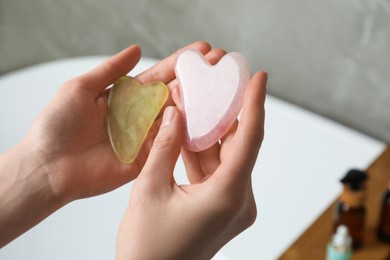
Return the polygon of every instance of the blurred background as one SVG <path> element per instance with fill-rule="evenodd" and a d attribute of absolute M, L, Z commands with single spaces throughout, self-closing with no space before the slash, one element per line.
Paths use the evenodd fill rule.
<path fill-rule="evenodd" d="M 109 1 L 97 0 L 0 0 L 0 74 L 41 62 L 68 57 L 103 54 L 110 55 L 134 43 L 141 45 L 145 57 L 162 58 L 191 41 L 206 40 L 216 47 L 242 52 L 249 60 L 252 71 L 267 70 L 270 74 L 269 93 L 383 141 L 390 141 L 390 1 L 384 0 L 331 0 L 327 1 L 315 0 L 245 0 L 241 1 L 225 0 L 113 0 Z"/>

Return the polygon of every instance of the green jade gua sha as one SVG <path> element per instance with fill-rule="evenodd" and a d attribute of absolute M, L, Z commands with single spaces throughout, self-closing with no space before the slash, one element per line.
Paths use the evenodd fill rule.
<path fill-rule="evenodd" d="M 169 94 L 169 89 L 162 81 L 156 81 L 142 85 L 137 79 L 127 76 L 123 76 L 116 81 L 110 92 L 108 100 L 108 131 L 111 144 L 117 158 L 122 162 L 128 164 L 132 163 L 138 155 L 139 152 L 152 125 L 166 101 Z"/>

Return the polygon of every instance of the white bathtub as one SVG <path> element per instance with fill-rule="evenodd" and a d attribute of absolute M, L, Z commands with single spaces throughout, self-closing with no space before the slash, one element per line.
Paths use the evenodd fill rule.
<path fill-rule="evenodd" d="M 366 168 L 370 163 L 384 148 L 383 143 L 269 95 L 266 103 L 266 136 L 253 176 L 254 191 L 258 206 L 258 219 L 252 227 L 233 240 L 222 249 L 216 259 L 275 259 L 302 233 L 340 192 L 339 178 L 351 167 Z M 114 259 L 116 233 L 121 216 L 127 204 L 131 183 L 108 194 L 74 202 L 58 211 L 28 232 L 16 239 L 0 251 L 0 259 L 64 259 Z M 106 57 L 88 57 L 56 61 L 35 66 L 0 77 L 0 153 L 15 145 L 25 134 L 35 117 L 49 101 L 63 82 L 86 71 L 101 62 Z M 136 74 L 154 64 L 155 60 L 144 58 L 131 75 Z M 179 162 L 175 171 L 179 182 L 186 182 L 183 163 Z"/>

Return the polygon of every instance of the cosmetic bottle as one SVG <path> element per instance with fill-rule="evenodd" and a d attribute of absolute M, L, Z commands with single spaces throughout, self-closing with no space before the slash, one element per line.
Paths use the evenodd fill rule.
<path fill-rule="evenodd" d="M 388 188 L 388 190 L 384 192 L 382 201 L 381 208 L 380 216 L 378 224 L 378 238 L 382 241 L 388 243 L 390 243 L 390 182 Z"/>
<path fill-rule="evenodd" d="M 343 184 L 343 190 L 341 195 L 339 199 L 336 204 L 334 215 L 334 226 L 333 231 L 335 232 L 336 228 L 341 225 L 344 225 L 348 228 L 350 236 L 352 237 L 352 248 L 357 249 L 361 247 L 363 242 L 364 229 L 365 219 L 366 213 L 364 204 L 365 194 L 365 182 L 368 176 L 365 172 L 358 170 L 354 169 L 349 171 L 341 180 Z"/>
<path fill-rule="evenodd" d="M 351 259 L 352 251 L 351 247 L 352 241 L 352 240 L 348 233 L 348 229 L 345 225 L 341 225 L 337 227 L 336 233 L 335 233 L 327 247 L 327 251 L 326 260 L 347 260 Z"/>

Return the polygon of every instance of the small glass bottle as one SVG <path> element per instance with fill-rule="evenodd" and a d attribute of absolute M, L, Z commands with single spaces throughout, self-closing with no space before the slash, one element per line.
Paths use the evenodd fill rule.
<path fill-rule="evenodd" d="M 341 195 L 336 205 L 334 217 L 334 233 L 339 225 L 344 225 L 347 227 L 352 238 L 352 245 L 353 249 L 358 249 L 362 247 L 363 242 L 365 219 L 366 213 L 364 204 L 365 194 L 365 182 L 368 176 L 365 172 L 358 170 L 353 169 L 349 171 L 345 177 L 341 179 L 344 187 Z"/>
<path fill-rule="evenodd" d="M 381 211 L 380 217 L 378 225 L 378 238 L 382 241 L 388 243 L 390 243 L 390 182 L 388 188 L 385 192 L 383 196 Z"/>
<path fill-rule="evenodd" d="M 350 260 L 352 255 L 352 251 L 351 244 L 352 243 L 351 238 L 348 233 L 348 229 L 345 225 L 341 225 L 339 226 L 338 226 L 335 234 L 332 238 L 330 242 L 327 247 L 327 251 L 326 260 Z"/>

